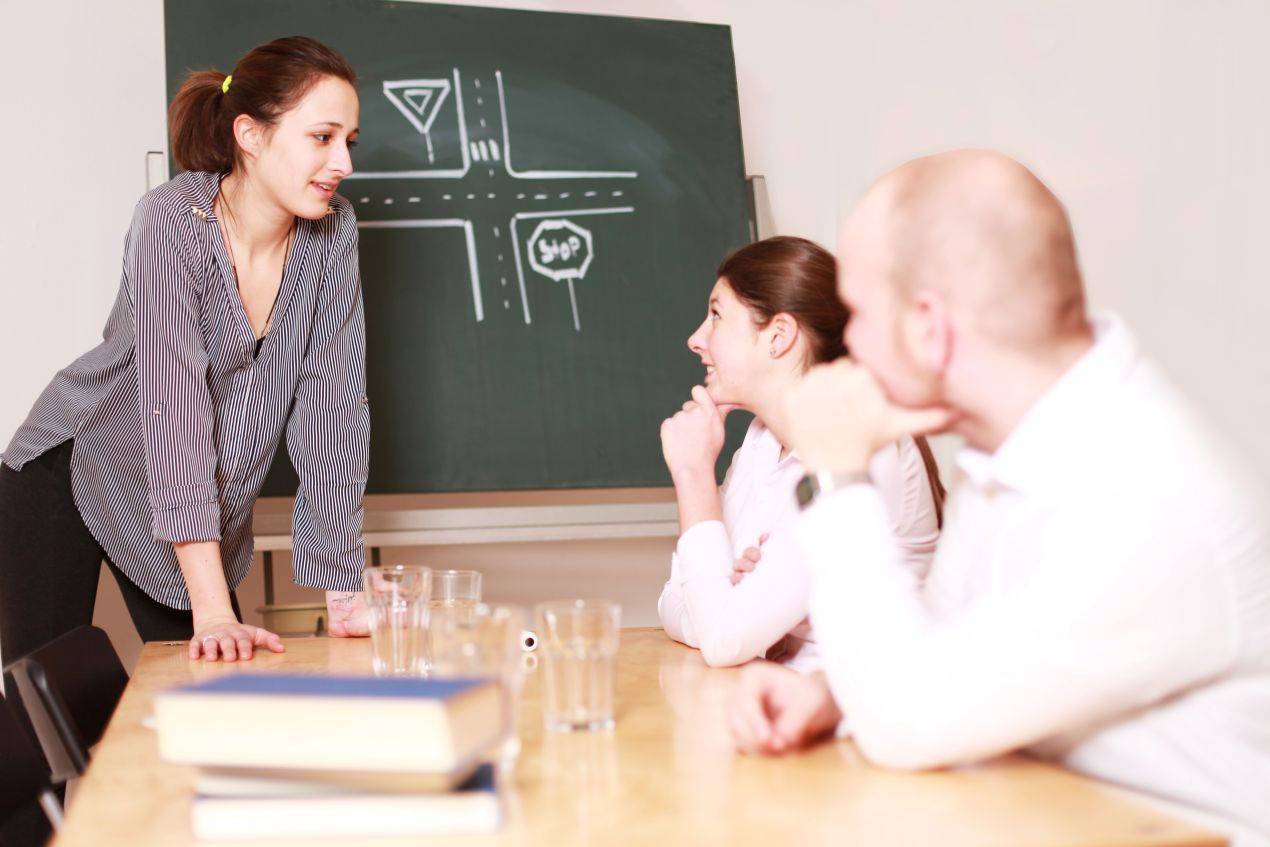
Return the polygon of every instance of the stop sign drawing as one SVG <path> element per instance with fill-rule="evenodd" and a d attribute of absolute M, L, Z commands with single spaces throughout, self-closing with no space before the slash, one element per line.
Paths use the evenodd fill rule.
<path fill-rule="evenodd" d="M 580 322 L 574 285 L 575 280 L 583 279 L 594 257 L 592 232 L 566 219 L 544 219 L 534 230 L 528 241 L 529 263 L 535 271 L 555 281 L 565 281 L 568 286 L 576 331 L 580 331 Z"/>

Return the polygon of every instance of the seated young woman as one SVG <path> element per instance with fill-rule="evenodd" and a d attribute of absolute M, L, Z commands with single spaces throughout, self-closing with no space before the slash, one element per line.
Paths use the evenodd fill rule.
<path fill-rule="evenodd" d="M 704 385 L 692 389 L 692 399 L 660 428 L 663 453 L 675 485 L 681 533 L 657 610 L 669 636 L 701 651 L 709 666 L 731 666 L 764 656 L 806 672 L 818 668 L 818 655 L 808 622 L 810 577 L 796 550 L 792 527 L 798 509 L 794 490 L 805 472 L 798 457 L 782 440 L 781 397 L 811 366 L 846 355 L 844 331 L 849 315 L 836 294 L 835 260 L 825 249 L 803 238 L 774 237 L 746 246 L 722 261 L 710 296 L 707 317 L 687 341 L 706 369 Z M 934 461 L 924 440 L 905 437 L 873 456 L 869 474 L 887 503 L 894 533 L 917 580 L 925 577 L 938 538 L 943 495 Z M 755 415 L 720 487 L 716 485 L 715 466 L 724 442 L 724 418 L 737 408 Z"/>

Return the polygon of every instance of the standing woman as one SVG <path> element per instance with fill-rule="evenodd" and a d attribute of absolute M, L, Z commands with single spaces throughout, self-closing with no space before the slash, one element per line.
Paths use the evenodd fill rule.
<path fill-rule="evenodd" d="M 285 427 L 290 456 L 299 476 L 293 534 L 294 579 L 298 585 L 326 589 L 331 635 L 363 635 L 367 632 L 358 575 L 364 563 L 362 504 L 368 465 L 369 414 L 365 395 L 364 328 L 354 212 L 334 190 L 349 173 L 360 113 L 353 70 L 339 54 L 312 39 L 290 36 L 255 48 L 228 75 L 208 70 L 191 74 L 168 109 L 172 155 L 185 173 L 146 194 L 137 205 L 125 243 L 121 287 L 99 345 L 56 374 L 8 445 L 0 471 L 0 642 L 6 663 L 91 619 L 102 559 L 117 581 L 142 640 L 189 640 L 190 659 L 250 660 L 254 648 L 284 649 L 277 635 L 242 622 L 233 590 L 252 564 L 252 509 Z"/>

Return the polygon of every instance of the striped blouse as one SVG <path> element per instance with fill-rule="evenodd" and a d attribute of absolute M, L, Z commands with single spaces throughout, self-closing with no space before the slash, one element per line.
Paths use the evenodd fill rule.
<path fill-rule="evenodd" d="M 369 414 L 365 385 L 365 343 L 356 218 L 348 201 L 336 195 L 329 215 L 316 221 L 298 219 L 271 326 L 259 349 L 239 297 L 236 282 L 212 206 L 220 182 L 217 174 L 187 172 L 146 194 L 137 205 L 126 241 L 121 288 L 103 333 L 103 342 L 56 374 L 3 454 L 4 463 L 17 470 L 53 446 L 74 438 L 71 466 L 72 494 L 86 525 L 112 561 L 152 598 L 173 608 L 190 609 L 189 596 L 171 543 L 219 540 L 227 584 L 233 589 L 245 577 L 253 557 L 252 510 L 285 426 L 289 453 L 300 479 L 293 521 L 294 582 L 327 590 L 358 590 L 363 563 L 362 504 L 368 469 Z"/>

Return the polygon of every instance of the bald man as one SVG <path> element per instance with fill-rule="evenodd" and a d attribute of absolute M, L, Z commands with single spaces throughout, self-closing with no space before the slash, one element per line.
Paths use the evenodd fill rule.
<path fill-rule="evenodd" d="M 782 428 L 812 474 L 804 481 L 799 538 L 814 575 L 811 618 L 826 664 L 825 675 L 804 677 L 768 663 L 747 667 L 730 720 L 740 749 L 775 754 L 806 744 L 843 723 L 868 759 L 887 768 L 922 769 L 965 763 L 1024 748 L 1085 773 L 1183 802 L 1224 824 L 1239 845 L 1270 844 L 1270 533 L 1261 494 L 1243 479 L 1189 406 L 1142 353 L 1118 319 L 1088 317 L 1071 229 L 1061 204 L 1029 170 L 999 154 L 966 150 L 913 161 L 872 188 L 846 225 L 839 249 L 839 291 L 852 312 L 845 336 L 852 359 L 814 369 L 787 400 Z M 901 433 L 958 432 L 969 445 L 959 458 L 966 480 L 952 496 L 931 573 L 922 585 L 901 562 L 882 502 L 866 476 L 869 457 Z"/>

